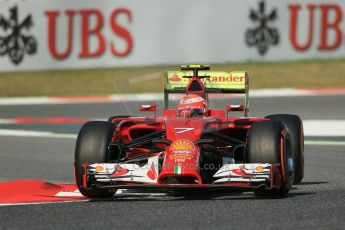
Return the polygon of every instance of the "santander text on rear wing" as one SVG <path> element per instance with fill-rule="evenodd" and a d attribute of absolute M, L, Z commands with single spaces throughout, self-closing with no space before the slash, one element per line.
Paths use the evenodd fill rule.
<path fill-rule="evenodd" d="M 247 72 L 243 71 L 224 72 L 222 71 L 211 71 L 200 70 L 198 73 L 198 77 L 200 78 L 204 85 L 207 93 L 222 94 L 245 94 L 245 110 L 247 115 L 249 108 L 249 78 Z M 165 98 L 164 102 L 167 109 L 168 107 L 169 94 L 182 94 L 186 93 L 186 88 L 191 78 L 185 78 L 188 77 L 193 77 L 193 71 L 188 71 L 169 71 L 165 72 L 164 81 L 164 92 Z"/>
<path fill-rule="evenodd" d="M 198 77 L 210 76 L 202 79 L 208 93 L 223 93 L 240 94 L 245 93 L 248 89 L 248 77 L 247 72 L 243 71 L 226 72 L 218 71 L 199 71 Z M 169 71 L 165 73 L 165 91 L 171 93 L 184 93 L 187 85 L 190 79 L 188 78 L 182 78 L 185 76 L 193 76 L 193 71 Z"/>

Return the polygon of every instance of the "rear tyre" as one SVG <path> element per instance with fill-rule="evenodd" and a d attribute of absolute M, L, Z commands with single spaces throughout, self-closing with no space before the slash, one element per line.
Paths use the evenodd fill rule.
<path fill-rule="evenodd" d="M 115 128 L 113 124 L 108 122 L 102 121 L 92 121 L 84 124 L 79 133 L 76 144 L 75 153 L 75 175 L 76 183 L 82 195 L 92 198 L 103 198 L 112 197 L 114 194 L 114 192 L 102 191 L 95 191 L 90 189 L 86 189 L 83 185 L 83 180 L 84 170 L 82 166 L 83 163 L 105 163 L 109 160 L 108 151 L 108 145 L 111 140 Z"/>
<path fill-rule="evenodd" d="M 303 128 L 303 124 L 299 116 L 290 114 L 274 114 L 276 115 L 271 115 L 264 117 L 267 118 L 283 122 L 287 127 L 289 131 L 292 143 L 292 148 L 294 156 L 294 169 L 295 173 L 294 180 L 294 184 L 300 184 L 304 176 L 304 141 Z"/>
<path fill-rule="evenodd" d="M 248 131 L 247 140 L 247 163 L 268 163 L 272 164 L 277 163 L 281 165 L 280 169 L 282 177 L 282 185 L 280 189 L 259 189 L 254 191 L 257 196 L 283 196 L 287 194 L 291 188 L 294 176 L 293 161 L 293 157 L 290 134 L 283 123 L 279 121 L 264 121 L 262 122 L 254 123 Z"/>

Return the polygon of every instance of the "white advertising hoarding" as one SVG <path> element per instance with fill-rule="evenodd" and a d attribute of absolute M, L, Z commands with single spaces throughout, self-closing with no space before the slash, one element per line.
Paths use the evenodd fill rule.
<path fill-rule="evenodd" d="M 297 0 L 293 1 L 259 0 L 236 1 L 220 0 L 215 1 L 209 0 L 146 0 L 142 1 L 128 0 L 82 0 L 32 0 L 30 1 L 1 1 L 0 16 L 0 71 L 19 71 L 53 69 L 135 66 L 189 63 L 214 63 L 252 61 L 265 61 L 319 58 L 345 58 L 344 19 L 345 1 Z"/>

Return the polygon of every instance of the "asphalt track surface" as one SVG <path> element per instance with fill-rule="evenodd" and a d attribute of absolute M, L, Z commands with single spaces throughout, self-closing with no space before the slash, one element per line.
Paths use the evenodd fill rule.
<path fill-rule="evenodd" d="M 264 116 L 269 114 L 282 113 L 287 113 L 298 114 L 303 119 L 319 119 L 345 119 L 345 95 L 324 95 L 320 96 L 304 96 L 282 97 L 276 97 L 272 98 L 268 97 L 260 98 L 250 98 L 250 116 Z M 141 102 L 120 102 L 116 103 L 106 103 L 64 104 L 56 105 L 52 104 L 46 105 L 14 105 L 0 106 L 0 118 L 29 117 L 65 117 L 92 118 L 107 118 L 113 115 L 121 115 L 125 114 L 138 115 L 143 115 L 137 111 Z M 211 105 L 215 108 L 225 108 L 226 104 L 230 102 L 243 102 L 238 100 L 212 100 Z M 160 100 L 151 102 L 155 104 L 161 109 L 163 106 Z M 171 103 L 172 107 L 175 103 Z"/>
<path fill-rule="evenodd" d="M 14 206 L 8 206 L 0 207 L 0 229 L 118 229 L 251 229 L 345 229 L 345 147 L 334 145 L 330 146 L 312 145 L 307 145 L 305 149 L 305 177 L 302 184 L 294 186 L 287 197 L 278 199 L 261 199 L 254 196 L 250 193 L 240 194 L 212 194 L 189 197 L 176 197 L 172 196 L 144 194 L 122 195 L 110 200 Z M 73 156 L 75 140 L 70 139 L 27 137 L 14 137 L 0 136 L 1 151 L 0 172 L 0 180 L 31 179 L 47 180 L 52 182 L 73 183 Z M 339 96 L 273 98 L 256 98 L 251 100 L 252 116 L 262 116 L 272 113 L 296 113 L 304 119 L 345 119 L 345 96 Z M 0 117 L 58 117 L 65 116 L 104 119 L 113 114 L 125 114 L 127 110 L 135 116 L 138 103 L 118 104 L 101 103 L 97 104 L 0 106 Z M 74 132 L 77 127 L 66 127 L 59 130 Z M 224 105 L 224 101 L 216 103 Z"/>

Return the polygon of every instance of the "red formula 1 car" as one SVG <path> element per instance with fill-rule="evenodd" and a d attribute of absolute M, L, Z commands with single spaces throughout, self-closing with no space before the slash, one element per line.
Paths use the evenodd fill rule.
<path fill-rule="evenodd" d="M 81 129 L 78 136 L 75 153 L 75 174 L 77 186 L 82 194 L 88 197 L 97 197 L 101 198 L 113 196 L 117 189 L 133 189 L 147 191 L 182 192 L 199 191 L 253 191 L 257 195 L 282 196 L 287 194 L 293 183 L 302 182 L 304 168 L 303 151 L 304 145 L 302 121 L 298 116 L 286 114 L 271 115 L 264 118 L 248 117 L 248 85 L 249 79 L 245 71 L 230 72 L 210 71 L 210 67 L 203 65 L 189 65 L 181 67 L 181 71 L 169 71 L 165 73 L 164 101 L 165 105 L 162 115 L 156 117 L 156 105 L 141 105 L 140 111 L 153 111 L 154 117 L 113 116 L 107 121 L 88 121 Z M 209 93 L 226 94 L 244 94 L 245 101 L 244 105 L 228 105 L 223 109 L 210 109 L 208 98 Z M 175 109 L 169 109 L 169 97 L 171 93 L 186 94 Z M 244 117 L 236 117 L 231 114 L 240 111 L 244 112 Z"/>

